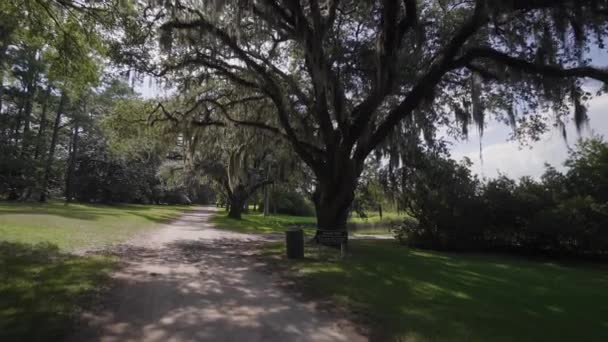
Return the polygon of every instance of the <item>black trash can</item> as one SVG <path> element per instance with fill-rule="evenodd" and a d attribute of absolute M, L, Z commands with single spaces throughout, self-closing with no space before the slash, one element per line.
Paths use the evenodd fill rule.
<path fill-rule="evenodd" d="M 296 259 L 303 258 L 304 254 L 304 233 L 302 228 L 294 227 L 292 228 L 288 228 L 285 233 L 286 243 L 286 253 L 288 259 Z"/>

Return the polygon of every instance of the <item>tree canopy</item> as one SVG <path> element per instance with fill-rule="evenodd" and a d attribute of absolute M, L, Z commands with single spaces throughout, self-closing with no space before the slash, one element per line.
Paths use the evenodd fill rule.
<path fill-rule="evenodd" d="M 268 101 L 274 109 L 263 117 L 240 124 L 283 136 L 302 160 L 312 169 L 317 180 L 315 199 L 319 225 L 329 227 L 343 226 L 357 180 L 363 169 L 366 158 L 374 151 L 393 156 L 396 161 L 406 162 L 399 153 L 404 141 L 417 142 L 421 133 L 430 142 L 439 127 L 459 128 L 466 135 L 469 124 L 475 124 L 481 133 L 487 117 L 491 115 L 512 125 L 518 137 L 536 137 L 552 123 L 561 126 L 572 116 L 579 127 L 587 121 L 585 102 L 591 94 L 583 86 L 587 79 L 608 82 L 608 71 L 592 65 L 588 52 L 605 49 L 607 2 L 600 0 L 579 1 L 559 0 L 522 1 L 458 0 L 418 1 L 414 0 L 356 1 L 194 1 L 147 2 L 136 20 L 144 30 L 126 31 L 127 40 L 143 46 L 159 48 L 160 54 L 135 54 L 132 47 L 124 55 L 141 71 L 163 77 L 181 90 L 212 80 L 221 80 L 235 88 L 229 101 L 217 102 L 223 95 L 214 90 L 202 92 L 198 102 L 202 105 L 225 106 L 234 101 L 243 102 Z"/>

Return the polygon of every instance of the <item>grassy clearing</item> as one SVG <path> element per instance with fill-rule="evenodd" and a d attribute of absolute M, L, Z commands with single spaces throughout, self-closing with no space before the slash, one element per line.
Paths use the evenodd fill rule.
<path fill-rule="evenodd" d="M 366 213 L 367 217 L 363 218 L 354 215 L 349 219 L 349 223 L 364 224 L 384 224 L 389 223 L 398 222 L 404 219 L 407 215 L 405 213 L 390 212 L 384 212 L 381 219 L 377 212 L 370 212 Z"/>
<path fill-rule="evenodd" d="M 224 212 L 220 212 L 210 219 L 219 228 L 248 233 L 264 234 L 265 233 L 283 233 L 288 226 L 299 225 L 310 226 L 311 230 L 316 223 L 316 217 L 306 217 L 283 215 L 272 215 L 264 217 L 262 213 L 254 212 L 242 215 L 242 220 L 229 219 Z M 377 216 L 371 215 L 367 219 L 358 218 L 354 218 L 349 219 L 349 223 L 358 225 L 356 233 L 363 234 L 391 234 L 384 226 L 398 221 L 405 216 L 390 212 L 381 219 Z M 378 230 L 379 225 L 384 228 Z"/>
<path fill-rule="evenodd" d="M 0 341 L 56 341 L 61 339 L 70 327 L 70 322 L 85 300 L 99 292 L 110 272 L 116 264 L 116 260 L 105 256 L 77 256 L 68 252 L 122 241 L 141 231 L 152 229 L 178 216 L 189 207 L 183 206 L 151 206 L 129 205 L 112 206 L 73 204 L 67 206 L 58 202 L 42 204 L 0 202 Z"/>
<path fill-rule="evenodd" d="M 264 234 L 265 233 L 282 233 L 288 227 L 294 225 L 314 225 L 316 221 L 315 217 L 303 217 L 283 215 L 272 215 L 265 217 L 260 213 L 243 214 L 241 220 L 237 220 L 227 217 L 225 213 L 220 212 L 211 218 L 211 222 L 213 223 L 219 228 L 248 233 Z"/>
<path fill-rule="evenodd" d="M 505 256 L 455 254 L 423 251 L 404 248 L 393 241 L 353 241 L 349 242 L 352 255 L 343 260 L 337 259 L 335 250 L 319 256 L 316 248 L 310 248 L 306 259 L 301 261 L 280 260 L 300 286 L 312 295 L 344 305 L 369 322 L 373 340 L 440 341 L 608 341 L 608 267 L 596 265 L 565 266 L 552 263 Z M 268 245 L 265 255 L 273 260 L 284 259 L 283 244 Z"/>
<path fill-rule="evenodd" d="M 112 206 L 81 204 L 75 204 L 65 205 L 60 202 L 53 202 L 46 204 L 0 202 L 0 241 L 5 241 L 27 243 L 38 243 L 42 242 L 57 245 L 61 250 L 70 251 L 78 249 L 103 245 L 123 241 L 137 233 L 154 228 L 178 216 L 189 207 L 185 206 L 166 206 L 122 205 Z"/>

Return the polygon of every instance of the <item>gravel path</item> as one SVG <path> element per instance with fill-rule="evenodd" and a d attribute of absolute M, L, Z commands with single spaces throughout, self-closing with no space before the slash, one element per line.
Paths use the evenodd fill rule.
<path fill-rule="evenodd" d="M 161 341 L 166 342 L 199 341 L 365 341 L 348 322 L 316 309 L 314 303 L 302 303 L 274 285 L 276 279 L 271 275 L 257 269 L 265 266 L 250 256 L 256 245 L 264 241 L 264 237 L 214 229 L 207 221 L 215 208 L 202 207 L 185 214 L 179 219 L 159 230 L 140 236 L 116 249 L 126 265 L 113 275 L 114 285 L 99 307 L 83 314 L 81 323 L 68 341 Z"/>

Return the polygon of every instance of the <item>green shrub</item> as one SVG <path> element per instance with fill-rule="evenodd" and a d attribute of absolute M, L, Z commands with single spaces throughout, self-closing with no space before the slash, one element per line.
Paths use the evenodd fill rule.
<path fill-rule="evenodd" d="M 395 237 L 404 244 L 417 247 L 456 250 L 494 250 L 533 253 L 581 255 L 608 255 L 608 153 L 608 145 L 597 137 L 579 143 L 566 162 L 569 169 L 565 176 L 549 166 L 539 182 L 526 176 L 518 181 L 502 176 L 482 183 L 469 171 L 469 162 L 457 163 L 442 153 L 429 152 L 418 156 L 415 167 L 404 167 L 401 171 L 403 180 L 400 185 L 402 199 L 418 222 L 404 221 L 395 231 Z"/>
<path fill-rule="evenodd" d="M 295 216 L 314 216 L 315 212 L 312 203 L 301 194 L 294 191 L 273 191 L 270 200 L 270 211 L 274 213 L 276 210 L 276 213 Z M 263 200 L 259 207 L 259 211 L 263 211 L 264 207 Z"/>
<path fill-rule="evenodd" d="M 400 243 L 408 245 L 418 245 L 423 244 L 425 230 L 421 228 L 419 222 L 415 218 L 407 217 L 399 224 L 395 225 L 392 229 L 393 233 L 395 237 Z"/>

